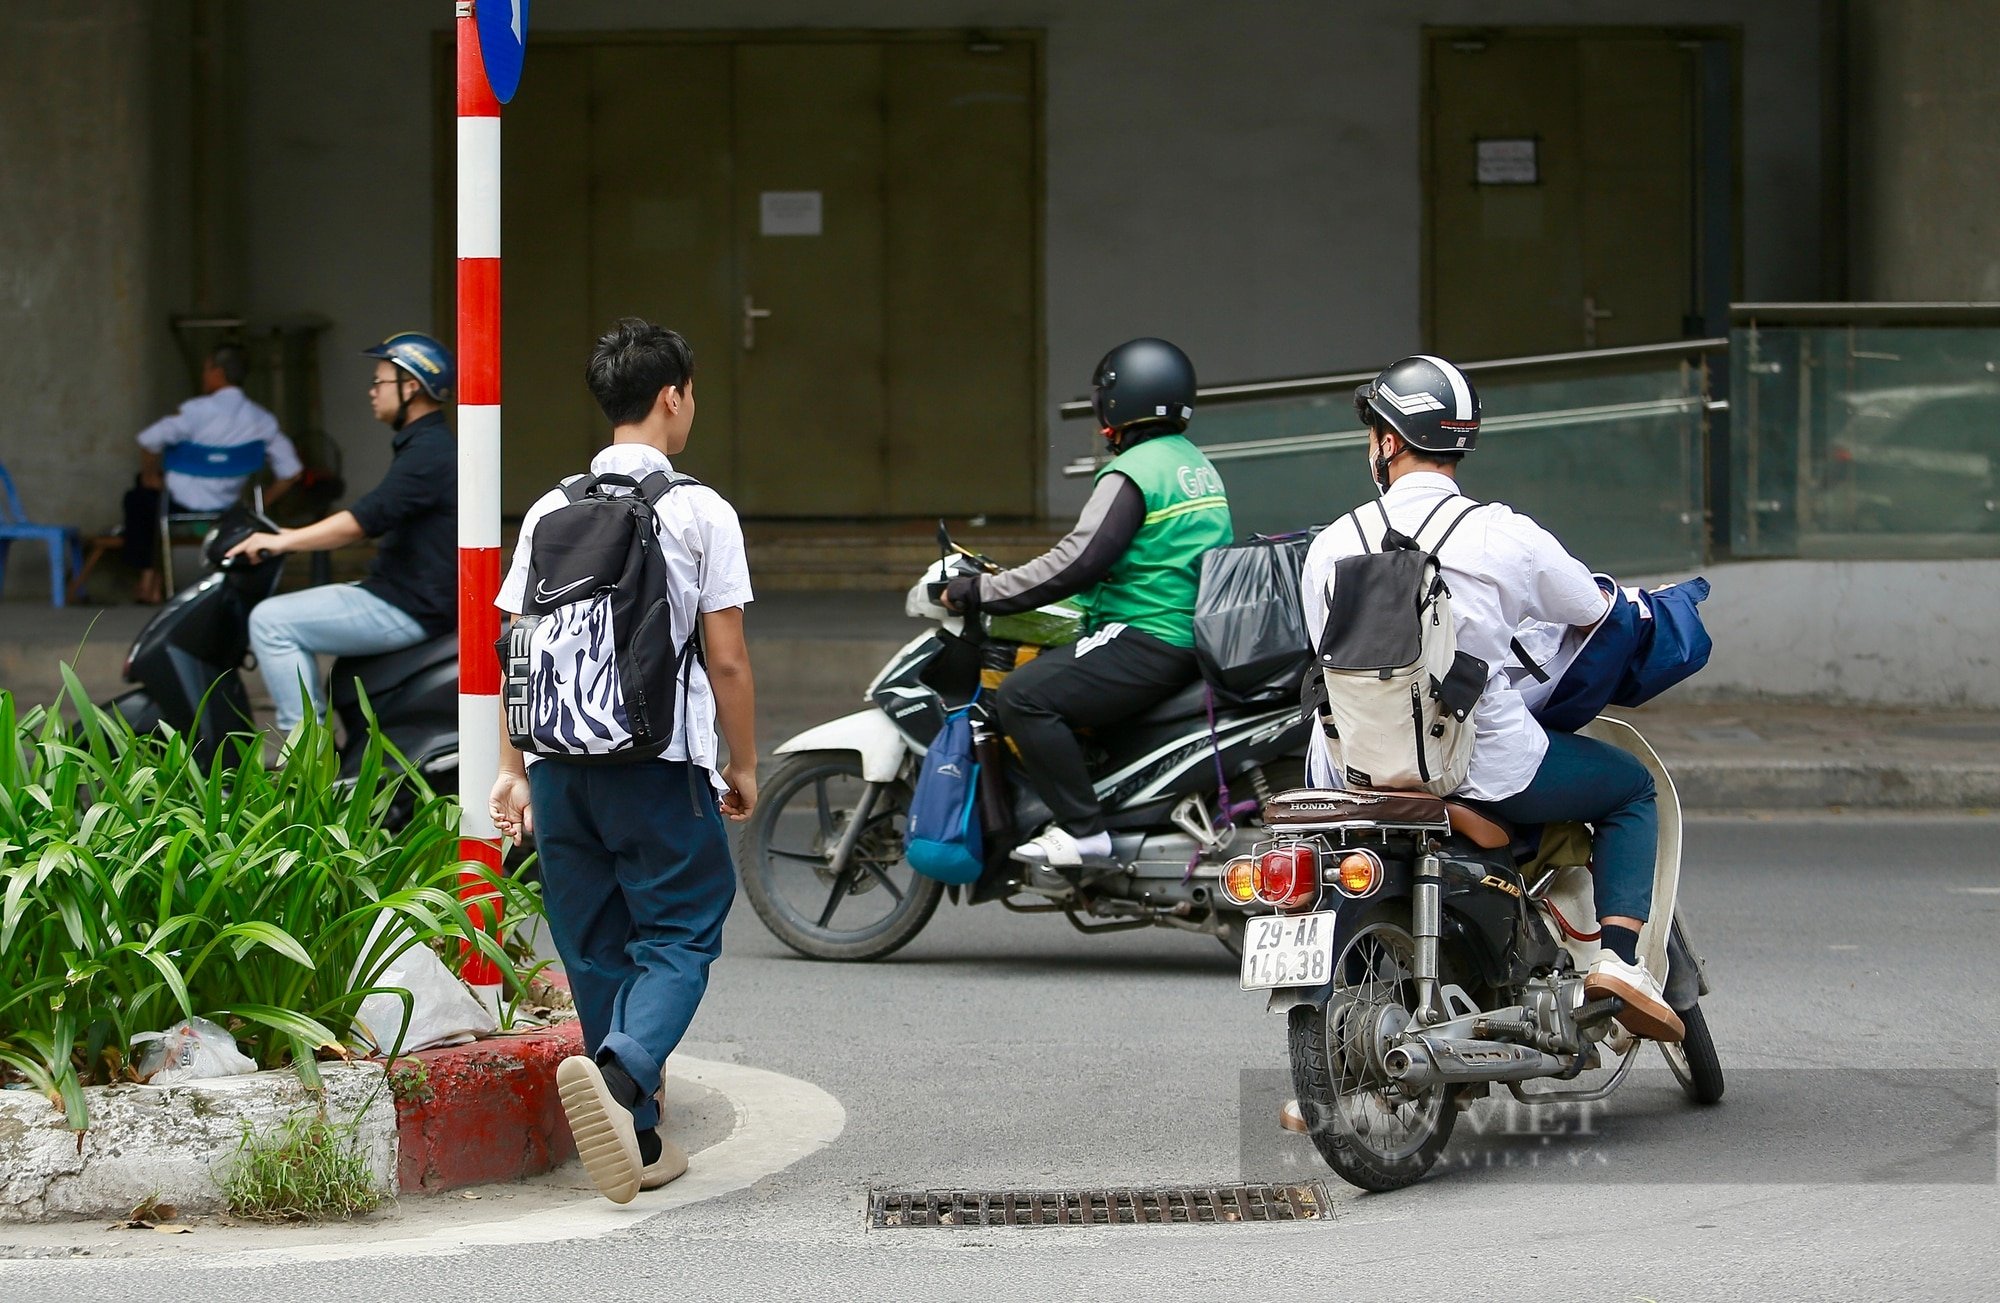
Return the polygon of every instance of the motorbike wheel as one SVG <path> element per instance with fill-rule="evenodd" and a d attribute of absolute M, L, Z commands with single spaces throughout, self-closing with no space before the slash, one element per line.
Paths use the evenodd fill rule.
<path fill-rule="evenodd" d="M 917 873 L 903 861 L 904 831 L 911 791 L 901 779 L 883 787 L 856 843 L 849 864 L 836 875 L 829 863 L 866 787 L 858 756 L 847 752 L 812 752 L 789 757 L 763 787 L 753 817 L 737 832 L 737 861 L 752 907 L 774 935 L 798 953 L 817 960 L 862 961 L 880 959 L 903 947 L 925 927 L 943 895 L 944 884 Z"/>
<path fill-rule="evenodd" d="M 1363 1189 L 1386 1193 L 1421 1179 L 1434 1165 L 1451 1137 L 1459 1110 L 1444 1085 L 1411 1096 L 1390 1089 L 1380 1066 L 1379 1032 L 1385 1015 L 1399 1008 L 1405 1017 L 1416 1007 L 1415 944 L 1408 930 L 1408 902 L 1381 902 L 1364 912 L 1334 965 L 1335 985 L 1325 1011 L 1307 1005 L 1292 1010 L 1289 1025 L 1289 1047 L 1294 1086 L 1316 1149 L 1341 1178 Z"/>
<path fill-rule="evenodd" d="M 1704 1016 L 1698 1005 L 1679 1011 L 1686 1031 L 1680 1043 L 1659 1043 L 1662 1054 L 1690 1102 L 1706 1106 L 1719 1102 L 1725 1091 L 1723 1070 Z"/>

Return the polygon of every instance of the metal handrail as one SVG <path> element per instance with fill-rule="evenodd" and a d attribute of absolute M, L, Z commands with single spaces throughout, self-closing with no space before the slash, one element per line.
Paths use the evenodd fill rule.
<path fill-rule="evenodd" d="M 1546 429 L 1698 410 L 1710 412 L 1728 411 L 1728 400 L 1689 395 L 1676 397 L 1488 417 L 1482 420 L 1482 430 L 1489 431 L 1528 427 Z M 1361 447 L 1367 442 L 1367 431 L 1358 429 L 1238 441 L 1202 446 L 1203 455 L 1215 462 Z M 1093 474 L 1110 459 L 1102 455 L 1077 458 L 1064 466 L 1062 475 L 1073 478 Z"/>
<path fill-rule="evenodd" d="M 2000 324 L 2000 301 L 1937 302 L 1785 302 L 1731 304 L 1731 321 L 1744 326 L 1873 326 L 1944 325 L 1964 326 Z"/>
<path fill-rule="evenodd" d="M 1468 374 L 1660 356 L 1726 351 L 1729 342 L 1727 336 L 1460 363 L 1460 369 Z M 1198 403 L 1244 401 L 1342 390 L 1372 380 L 1380 370 L 1216 386 L 1195 391 Z M 1083 398 L 1061 404 L 1059 415 L 1066 420 L 1093 415 L 1091 400 Z"/>

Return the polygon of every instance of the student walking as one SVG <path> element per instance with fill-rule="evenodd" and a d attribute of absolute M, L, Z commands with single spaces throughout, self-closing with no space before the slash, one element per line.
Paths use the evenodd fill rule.
<path fill-rule="evenodd" d="M 586 1052 L 559 1065 L 558 1088 L 581 1158 L 597 1190 L 618 1204 L 682 1175 L 688 1157 L 659 1131 L 663 1065 L 689 1027 L 704 992 L 736 885 L 721 817 L 748 819 L 757 798 L 753 683 L 743 629 L 743 608 L 752 598 L 740 525 L 731 506 L 715 491 L 673 471 L 670 459 L 687 445 L 695 410 L 692 352 L 680 334 L 628 317 L 598 341 L 587 368 L 588 386 L 614 429 L 589 470 L 544 495 L 527 514 L 497 605 L 514 620 L 502 643 L 506 662 L 500 773 L 490 800 L 496 826 L 508 837 L 534 836 L 540 857 L 547 919 L 582 1021 Z M 730 758 L 718 766 L 718 725 Z"/>

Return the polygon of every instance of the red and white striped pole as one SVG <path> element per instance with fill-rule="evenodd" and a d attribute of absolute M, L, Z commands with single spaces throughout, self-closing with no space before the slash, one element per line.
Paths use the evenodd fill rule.
<path fill-rule="evenodd" d="M 459 561 L 459 786 L 461 797 L 460 858 L 499 869 L 502 862 L 497 832 L 488 809 L 488 795 L 497 777 L 500 673 L 494 645 L 500 630 L 496 607 L 500 562 L 501 342 L 500 337 L 501 125 L 499 105 L 485 76 L 472 0 L 456 0 L 457 167 L 457 274 Z M 498 967 L 482 955 L 468 954 L 461 972 L 470 985 L 498 987 L 502 979 Z M 461 873 L 461 897 L 484 894 L 475 872 Z M 497 928 L 500 903 L 489 901 L 486 923 Z"/>

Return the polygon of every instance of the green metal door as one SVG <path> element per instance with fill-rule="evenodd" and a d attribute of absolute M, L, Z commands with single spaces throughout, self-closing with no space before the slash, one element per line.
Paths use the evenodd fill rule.
<path fill-rule="evenodd" d="M 1434 350 L 1465 361 L 1680 339 L 1698 308 L 1696 194 L 1697 75 L 1700 43 L 1665 33 L 1587 34 L 1527 31 L 1432 34 L 1428 37 L 1425 290 L 1426 334 Z"/>
<path fill-rule="evenodd" d="M 642 315 L 682 330 L 697 352 L 697 421 L 682 467 L 730 495 L 746 516 L 845 517 L 1036 514 L 1042 443 L 1037 279 L 1039 206 L 1037 48 L 1032 39 L 919 36 L 686 38 L 665 35 L 537 41 L 535 79 L 507 109 L 504 184 L 506 508 L 517 513 L 604 439 L 604 425 L 580 380 L 592 339 L 620 315 Z"/>

